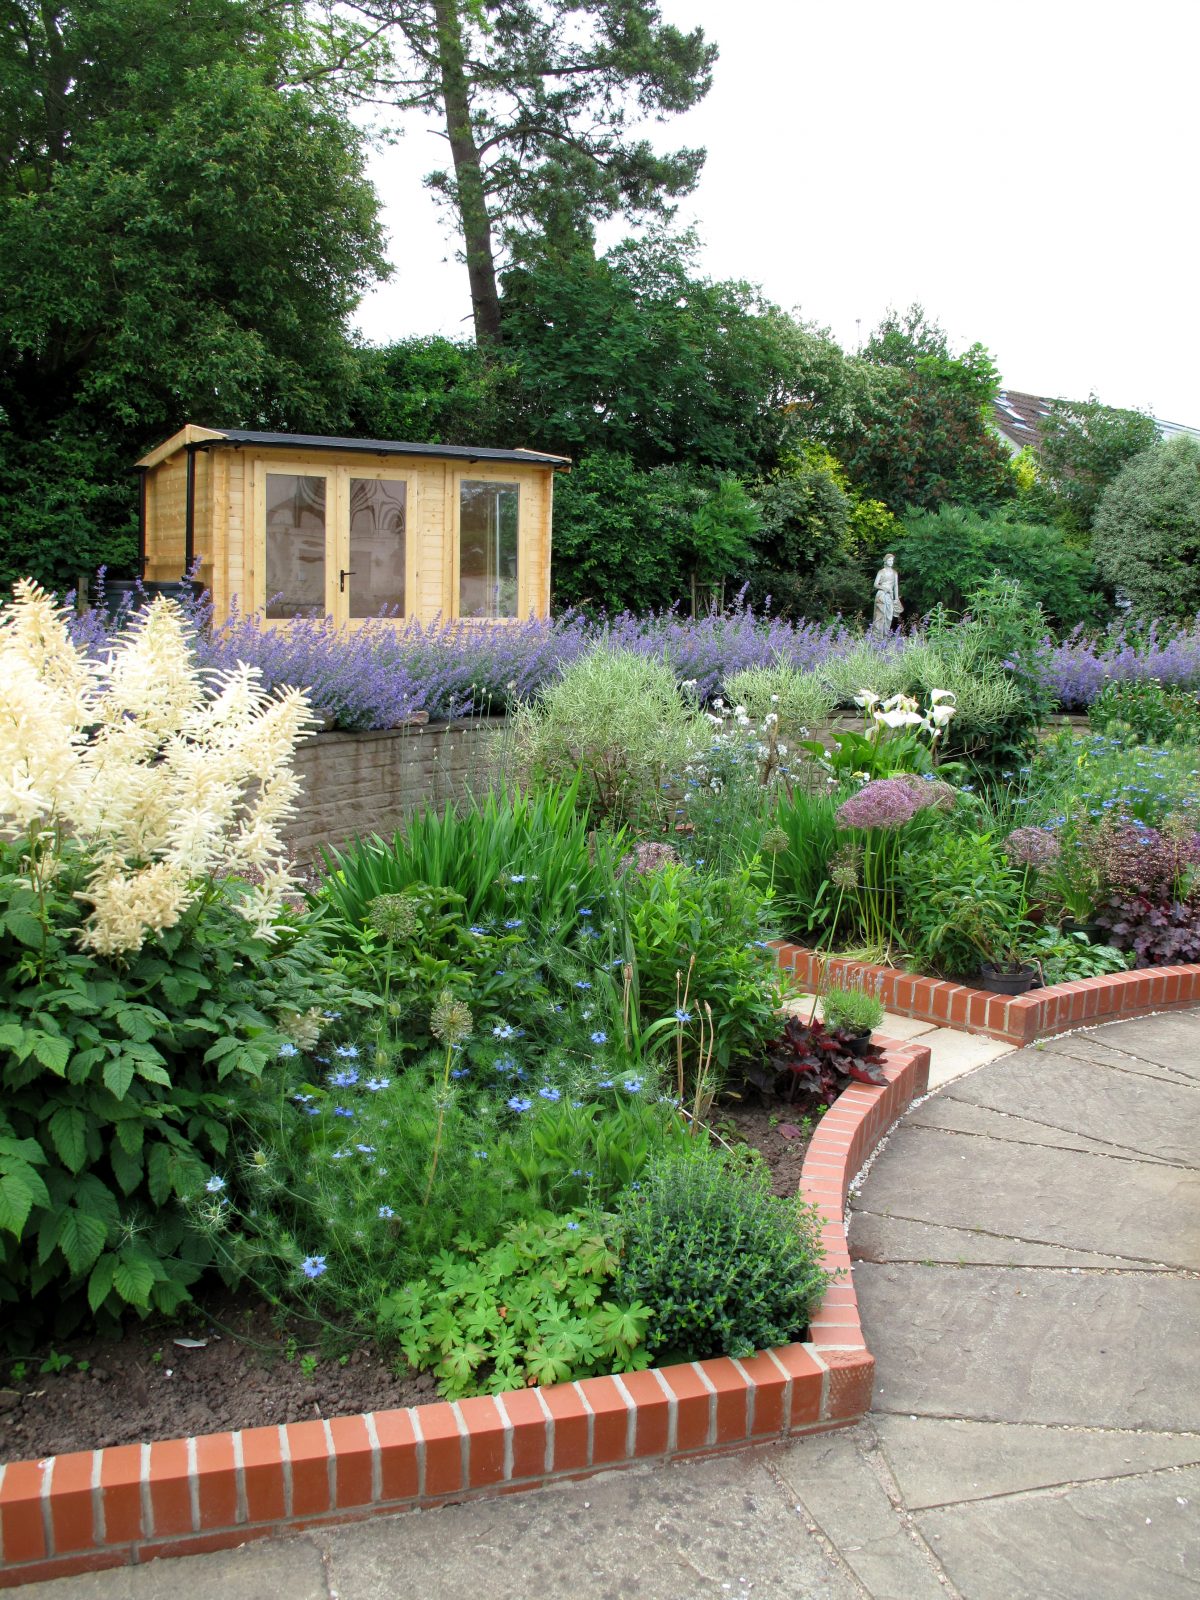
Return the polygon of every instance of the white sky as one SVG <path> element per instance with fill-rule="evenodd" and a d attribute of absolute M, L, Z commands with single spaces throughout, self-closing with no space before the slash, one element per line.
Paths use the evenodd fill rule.
<path fill-rule="evenodd" d="M 709 152 L 699 187 L 681 206 L 678 221 L 695 224 L 704 243 L 701 265 L 710 276 L 760 282 L 771 299 L 830 330 L 851 351 L 889 307 L 920 301 L 959 347 L 979 339 L 993 354 L 1008 387 L 1145 408 L 1169 420 L 1200 427 L 1200 214 L 1196 206 L 1200 0 L 1152 0 L 1138 8 L 1105 0 L 824 0 L 661 0 L 664 17 L 682 27 L 700 26 L 721 47 L 712 90 L 702 105 L 651 133 L 664 148 L 701 143 Z M 363 301 L 358 325 L 374 342 L 437 332 L 461 336 L 470 330 L 466 273 L 420 177 L 443 162 L 444 143 L 416 118 L 402 140 L 375 154 L 371 171 L 384 202 L 395 276 Z"/>

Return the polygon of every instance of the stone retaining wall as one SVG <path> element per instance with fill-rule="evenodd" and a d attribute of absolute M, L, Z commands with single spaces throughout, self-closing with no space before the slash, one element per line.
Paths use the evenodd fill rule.
<path fill-rule="evenodd" d="M 322 844 L 340 845 L 375 832 L 390 837 L 409 813 L 423 805 L 443 806 L 450 799 L 484 787 L 499 752 L 504 720 L 496 719 L 408 726 L 400 729 L 363 732 L 323 732 L 307 740 L 297 752 L 296 769 L 302 784 L 302 797 L 285 834 L 294 860 L 303 864 L 317 860 Z"/>

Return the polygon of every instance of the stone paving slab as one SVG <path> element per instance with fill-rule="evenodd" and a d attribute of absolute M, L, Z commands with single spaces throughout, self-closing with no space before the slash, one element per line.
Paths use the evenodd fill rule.
<path fill-rule="evenodd" d="M 1194 1071 L 1184 1070 L 1185 1057 L 1178 1058 L 1177 1064 L 1172 1066 L 1134 1056 L 1105 1037 L 1105 1029 L 1094 1032 L 1064 1035 L 1038 1044 L 1032 1047 L 1041 1053 L 1066 1057 L 1095 1066 L 1102 1066 L 1131 1077 L 1146 1079 L 1152 1082 L 1169 1082 L 1181 1087 L 1200 1087 Z"/>
<path fill-rule="evenodd" d="M 857 1204 L 870 1214 L 929 1222 L 1107 1254 L 1117 1239 L 1125 1260 L 1200 1268 L 1200 1175 L 1172 1166 L 1130 1161 L 1046 1146 L 1028 1146 L 1021 1152 L 1020 1181 L 1014 1184 L 1013 1152 L 1008 1144 L 934 1128 L 899 1126 L 872 1167 L 868 1190 Z"/>
<path fill-rule="evenodd" d="M 1120 1151 L 1158 1155 L 1185 1165 L 1200 1166 L 1200 1101 L 1196 1088 L 1112 1070 L 1098 1072 L 1093 1065 L 1047 1051 L 1023 1050 L 1005 1059 L 1002 1070 L 980 1073 L 954 1085 L 950 1092 L 955 1099 L 1014 1113 L 1110 1143 Z"/>
<path fill-rule="evenodd" d="M 1200 1585 L 1200 1471 L 1186 1470 L 1007 1499 L 993 1500 L 918 1514 L 916 1522 L 964 1600 L 1194 1600 Z"/>
<path fill-rule="evenodd" d="M 155 1561 L 138 1567 L 117 1568 L 73 1578 L 20 1586 L 19 1594 L 32 1600 L 285 1600 L 331 1600 L 321 1550 L 310 1536 L 255 1541 L 232 1551 Z"/>
<path fill-rule="evenodd" d="M 1111 1141 L 1095 1139 L 1012 1112 L 1001 1111 L 960 1098 L 952 1092 L 931 1096 L 906 1115 L 903 1124 L 905 1128 L 940 1128 L 963 1134 L 985 1136 L 990 1140 L 1010 1145 L 1034 1144 L 1146 1162 L 1167 1164 L 1160 1155 L 1119 1150 Z M 1010 1152 L 1014 1163 L 1022 1159 L 1016 1150 Z"/>
<path fill-rule="evenodd" d="M 866 1340 L 876 1356 L 875 1408 L 881 1411 L 1035 1423 L 1198 1432 L 1200 1425 L 1200 1280 L 1167 1275 L 1082 1273 L 1041 1268 L 919 1267 L 861 1262 L 854 1275 Z"/>
<path fill-rule="evenodd" d="M 936 1568 L 911 1519 L 889 1494 L 886 1473 L 876 1473 L 871 1466 L 871 1439 L 863 1427 L 854 1430 L 798 1442 L 782 1449 L 778 1463 L 779 1475 L 874 1600 L 944 1600 L 945 1592 Z"/>
<path fill-rule="evenodd" d="M 965 1033 L 948 1027 L 935 1029 L 922 1037 L 922 1043 L 930 1047 L 932 1054 L 928 1084 L 930 1091 L 935 1090 L 999 1058 L 1013 1053 L 1013 1045 L 984 1036 Z"/>
<path fill-rule="evenodd" d="M 1001 1236 L 980 1230 L 912 1221 L 855 1210 L 851 1215 L 850 1254 L 857 1261 L 963 1266 L 970 1265 L 1131 1269 L 1131 1262 L 1119 1257 Z M 1164 1265 L 1136 1263 L 1137 1270 L 1169 1272 L 1173 1269 Z"/>
<path fill-rule="evenodd" d="M 486 1594 L 530 1600 L 697 1600 L 712 1595 L 792 1596 L 806 1600 L 861 1600 L 861 1590 L 819 1537 L 807 1532 L 807 1515 L 772 1470 L 777 1451 L 606 1475 L 576 1485 L 364 1523 L 326 1535 L 329 1582 L 341 1600 L 395 1600 L 398 1595 L 430 1596 L 434 1600 L 478 1600 Z"/>
<path fill-rule="evenodd" d="M 875 1414 L 871 1421 L 908 1508 L 915 1511 L 1093 1480 L 1136 1476 L 1170 1467 L 1200 1465 L 1200 1436 L 1032 1426 L 1006 1423 Z"/>
<path fill-rule="evenodd" d="M 1136 1020 L 1136 1033 L 1129 1032 L 1130 1024 L 1115 1023 L 1088 1030 L 1082 1037 L 1121 1053 L 1132 1055 L 1141 1066 L 1154 1065 L 1200 1082 L 1200 1043 L 1197 1039 L 1197 1011 L 1193 1009 L 1181 1012 L 1167 1012 Z M 1136 1040 L 1136 1048 L 1131 1048 L 1130 1040 Z"/>

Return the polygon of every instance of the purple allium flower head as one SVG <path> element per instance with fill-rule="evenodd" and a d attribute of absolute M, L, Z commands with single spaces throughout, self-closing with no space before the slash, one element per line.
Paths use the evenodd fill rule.
<path fill-rule="evenodd" d="M 1054 835 L 1039 827 L 1029 826 L 1016 829 L 1005 840 L 1004 848 L 1009 860 L 1015 864 L 1037 869 L 1049 867 L 1061 857 L 1061 845 Z"/>
<path fill-rule="evenodd" d="M 911 785 L 898 777 L 871 781 L 840 805 L 836 814 L 837 826 L 841 829 L 894 829 L 903 826 L 921 809 L 920 797 Z"/>

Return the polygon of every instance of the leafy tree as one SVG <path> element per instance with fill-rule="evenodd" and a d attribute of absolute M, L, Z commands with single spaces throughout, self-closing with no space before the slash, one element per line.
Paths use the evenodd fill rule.
<path fill-rule="evenodd" d="M 589 609 L 640 610 L 671 604 L 689 594 L 694 544 L 693 519 L 706 499 L 706 487 L 696 473 L 685 467 L 640 468 L 628 454 L 597 449 L 585 453 L 572 470 L 556 479 L 552 574 L 554 607 L 582 606 Z"/>
<path fill-rule="evenodd" d="M 702 590 L 724 608 L 726 580 L 744 568 L 751 558 L 753 538 L 761 526 L 758 510 L 739 479 L 724 475 L 718 481 L 715 491 L 692 517 L 693 557 L 691 592 L 691 615 L 697 615 Z"/>
<path fill-rule="evenodd" d="M 969 507 L 945 505 L 934 511 L 913 512 L 905 517 L 896 549 L 906 610 L 912 618 L 929 612 L 940 603 L 955 613 L 966 609 L 969 595 L 997 575 L 1002 579 L 1018 580 L 1056 628 L 1065 628 L 1099 617 L 1107 607 L 1090 555 L 1070 546 L 1059 527 L 1025 521 L 1008 508 L 985 515 Z"/>
<path fill-rule="evenodd" d="M 647 116 L 661 120 L 698 102 L 709 89 L 716 50 L 697 28 L 687 34 L 662 21 L 656 0 L 354 0 L 357 10 L 387 30 L 397 49 L 397 70 L 378 87 L 402 109 L 417 109 L 439 118 L 449 147 L 451 166 L 428 176 L 427 183 L 446 202 L 463 237 L 477 340 L 495 344 L 501 336 L 497 251 L 591 254 L 592 231 L 596 222 L 617 214 L 630 221 L 671 214 L 669 200 L 692 191 L 705 153 L 691 148 L 661 156 L 631 130 Z"/>
<path fill-rule="evenodd" d="M 715 283 L 693 274 L 695 238 L 657 235 L 619 245 L 598 262 L 582 256 L 515 269 L 505 276 L 504 317 L 507 343 L 519 363 L 530 432 L 548 447 L 575 455 L 594 446 L 630 455 L 639 467 L 678 462 L 741 475 L 772 466 L 832 380 L 827 346 L 743 283 Z"/>
<path fill-rule="evenodd" d="M 922 308 L 914 305 L 903 317 L 891 312 L 865 346 L 861 359 L 848 363 L 854 393 L 852 421 L 837 428 L 830 442 L 856 485 L 868 496 L 881 501 L 897 514 L 909 506 L 928 509 L 950 502 L 987 507 L 1012 494 L 1013 482 L 1005 450 L 986 425 L 986 410 L 997 389 L 998 373 L 982 345 L 975 344 L 960 356 L 952 355 L 943 331 L 928 321 Z"/>
<path fill-rule="evenodd" d="M 0 512 L 6 535 L 0 583 L 25 571 L 58 586 L 102 560 L 129 563 L 134 553 L 132 461 L 182 421 L 320 429 L 335 422 L 352 369 L 345 321 L 365 284 L 383 271 L 374 194 L 362 174 L 362 141 L 343 116 L 319 38 L 303 29 L 286 0 L 197 0 L 182 22 L 170 0 L 92 0 L 78 7 L 7 0 L 0 66 Z"/>
<path fill-rule="evenodd" d="M 1152 446 L 1128 463 L 1102 494 L 1092 526 L 1096 563 L 1109 582 L 1125 592 L 1140 617 L 1189 618 L 1200 612 L 1200 442 L 1185 434 Z"/>
<path fill-rule="evenodd" d="M 351 435 L 448 444 L 493 445 L 503 447 L 536 442 L 525 439 L 517 391 L 516 363 L 479 346 L 438 337 L 415 337 L 381 347 L 365 346 L 354 349 L 356 376 L 347 399 L 346 426 Z"/>
<path fill-rule="evenodd" d="M 1127 464 L 1158 441 L 1157 427 L 1150 416 L 1139 411 L 1115 409 L 1101 404 L 1093 394 L 1086 402 L 1053 401 L 1040 429 L 1039 448 L 1043 470 L 1053 486 L 1055 513 L 1070 533 L 1086 539 L 1103 492 Z"/>

